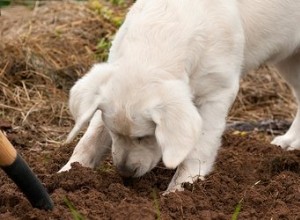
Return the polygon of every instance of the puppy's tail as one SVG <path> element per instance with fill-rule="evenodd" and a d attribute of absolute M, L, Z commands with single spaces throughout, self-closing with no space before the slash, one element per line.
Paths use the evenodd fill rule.
<path fill-rule="evenodd" d="M 84 126 L 88 124 L 88 123 L 94 115 L 98 108 L 98 104 L 97 106 L 92 106 L 81 116 L 79 118 L 76 122 L 73 128 L 70 133 L 69 133 L 67 138 L 65 142 L 63 143 L 68 144 L 76 137 L 76 136 Z"/>

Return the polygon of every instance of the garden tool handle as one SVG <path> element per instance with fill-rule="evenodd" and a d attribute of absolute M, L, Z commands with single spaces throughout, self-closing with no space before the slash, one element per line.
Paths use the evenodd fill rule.
<path fill-rule="evenodd" d="M 17 152 L 15 149 L 2 132 L 1 130 L 0 132 L 0 166 L 3 167 L 11 165 L 15 160 L 17 156 Z"/>
<path fill-rule="evenodd" d="M 0 130 L 0 166 L 21 190 L 29 201 L 33 207 L 46 210 L 53 210 L 53 203 L 49 195 L 44 187 L 37 177 L 29 167 L 26 162 L 17 152 L 16 150 L 9 141 L 4 134 Z"/>

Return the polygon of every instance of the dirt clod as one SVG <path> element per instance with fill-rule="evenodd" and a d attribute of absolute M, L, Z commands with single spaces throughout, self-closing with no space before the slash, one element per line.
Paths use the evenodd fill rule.
<path fill-rule="evenodd" d="M 171 193 L 165 196 L 160 195 L 166 188 L 175 171 L 168 170 L 161 164 L 152 171 L 141 178 L 125 180 L 115 170 L 109 159 L 105 162 L 105 169 L 100 167 L 94 170 L 83 167 L 77 163 L 72 164 L 72 168 L 69 172 L 61 173 L 55 173 L 62 164 L 62 160 L 66 161 L 70 154 L 69 150 L 70 146 L 63 146 L 52 153 L 52 159 L 46 163 L 40 163 L 42 156 L 35 154 L 35 160 L 31 165 L 47 188 L 55 204 L 55 208 L 51 213 L 32 208 L 22 194 L 17 190 L 15 186 L 4 174 L 0 175 L 1 192 L 0 209 L 0 218 L 9 217 L 13 219 L 23 218 L 25 209 L 27 219 L 45 219 L 54 218 L 72 219 L 72 213 L 66 201 L 69 201 L 78 213 L 88 219 L 155 219 L 159 216 L 163 219 L 230 219 L 237 205 L 242 199 L 242 208 L 240 214 L 241 219 L 263 219 L 278 218 L 295 219 L 300 213 L 299 207 L 300 201 L 300 178 L 299 170 L 300 156 L 299 152 L 288 152 L 258 140 L 249 135 L 243 137 L 227 134 L 224 138 L 223 145 L 218 156 L 214 171 L 204 181 L 200 180 L 193 184 L 184 184 L 186 190 L 182 192 Z M 27 158 L 33 156 L 29 148 L 22 148 L 22 154 Z M 24 138 L 34 138 L 26 136 Z"/>

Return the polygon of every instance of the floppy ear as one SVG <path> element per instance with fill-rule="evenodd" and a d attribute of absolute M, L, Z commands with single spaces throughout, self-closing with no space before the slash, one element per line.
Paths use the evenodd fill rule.
<path fill-rule="evenodd" d="M 69 105 L 70 111 L 75 120 L 75 125 L 72 130 L 69 134 L 67 138 L 66 143 L 70 143 L 82 128 L 83 126 L 87 125 L 99 107 L 101 102 L 103 101 L 102 90 L 103 85 L 105 85 L 109 79 L 112 73 L 112 67 L 106 63 L 94 65 L 89 72 L 76 82 L 74 86 L 71 88 L 70 93 Z"/>
<path fill-rule="evenodd" d="M 157 141 L 161 148 L 162 152 L 162 159 L 166 167 L 171 168 L 176 168 L 186 157 L 195 146 L 199 140 L 202 124 L 202 120 L 198 112 L 191 99 L 188 88 L 182 88 L 182 84 L 174 83 L 178 85 L 172 89 L 170 87 L 167 91 L 173 94 L 166 99 L 168 100 L 163 100 L 159 107 L 155 109 L 152 115 L 152 119 L 156 124 L 156 128 L 155 133 Z"/>

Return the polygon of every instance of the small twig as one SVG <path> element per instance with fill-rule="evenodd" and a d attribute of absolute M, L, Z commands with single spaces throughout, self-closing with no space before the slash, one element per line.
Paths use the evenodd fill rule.
<path fill-rule="evenodd" d="M 13 110 L 17 111 L 22 112 L 22 109 L 11 106 L 6 105 L 4 104 L 0 104 L 0 108 L 10 109 Z"/>

